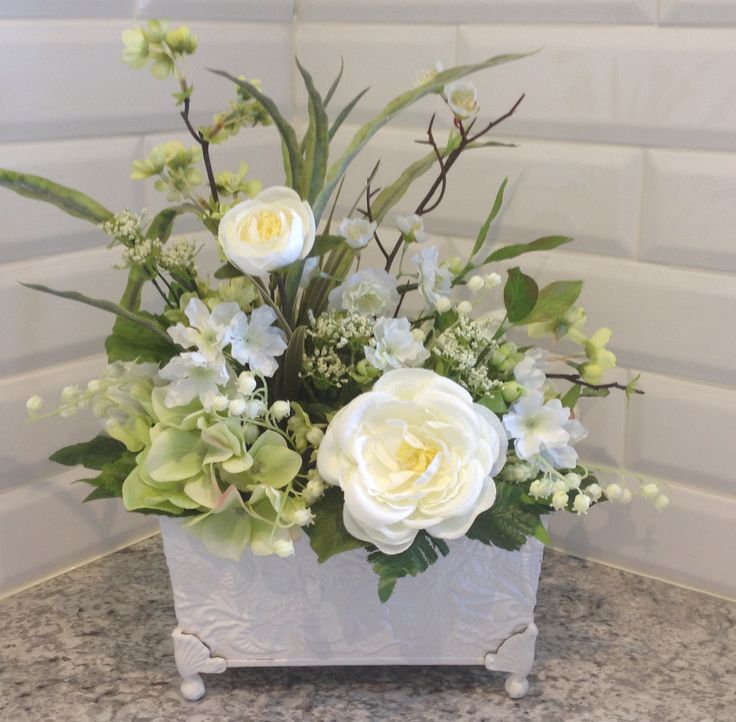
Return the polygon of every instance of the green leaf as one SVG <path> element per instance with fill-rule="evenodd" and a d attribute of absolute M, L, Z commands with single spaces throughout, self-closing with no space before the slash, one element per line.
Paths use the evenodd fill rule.
<path fill-rule="evenodd" d="M 316 219 L 320 217 L 337 184 L 354 158 L 376 132 L 400 112 L 425 96 L 440 90 L 447 84 L 482 69 L 526 57 L 525 54 L 507 54 L 493 57 L 477 64 L 457 66 L 437 74 L 431 80 L 396 97 L 386 105 L 382 112 L 359 128 L 352 140 L 342 155 L 328 170 L 324 187 L 317 198 L 313 208 Z"/>
<path fill-rule="evenodd" d="M 538 294 L 537 300 L 531 313 L 521 321 L 526 324 L 551 321 L 558 319 L 573 305 L 581 293 L 583 285 L 583 281 L 558 281 L 545 286 Z"/>
<path fill-rule="evenodd" d="M 104 465 L 119 458 L 127 449 L 121 442 L 104 435 L 98 435 L 91 440 L 61 448 L 50 456 L 50 460 L 61 465 L 70 466 L 80 465 L 90 469 L 101 470 Z"/>
<path fill-rule="evenodd" d="M 145 235 L 149 239 L 158 239 L 164 243 L 170 237 L 173 227 L 175 219 L 180 215 L 187 213 L 194 213 L 199 215 L 199 209 L 194 204 L 186 203 L 181 205 L 164 209 L 156 214 L 149 225 Z"/>
<path fill-rule="evenodd" d="M 346 105 L 338 114 L 329 129 L 328 136 L 330 141 L 334 136 L 362 97 L 367 93 L 370 88 L 366 87 L 361 91 L 350 101 Z"/>
<path fill-rule="evenodd" d="M 405 551 L 398 554 L 389 555 L 377 550 L 371 551 L 368 556 L 368 560 L 379 577 L 378 594 L 381 602 L 386 602 L 392 594 L 398 579 L 407 575 L 414 576 L 424 571 L 439 558 L 439 554 L 445 556 L 449 553 L 449 549 L 445 541 L 432 537 L 424 531 L 420 531 L 411 546 Z"/>
<path fill-rule="evenodd" d="M 136 454 L 125 450 L 116 460 L 103 464 L 99 476 L 87 479 L 78 480 L 91 485 L 96 488 L 84 499 L 85 502 L 99 499 L 121 497 L 123 484 L 127 478 L 136 466 Z"/>
<path fill-rule="evenodd" d="M 315 516 L 315 523 L 304 528 L 309 538 L 311 547 L 317 555 L 320 564 L 336 554 L 365 547 L 365 542 L 357 539 L 349 534 L 343 525 L 343 511 L 344 501 L 342 491 L 335 487 L 329 487 L 324 494 L 311 508 Z"/>
<path fill-rule="evenodd" d="M 570 387 L 570 388 L 562 398 L 561 402 L 563 407 L 568 408 L 572 410 L 577 402 L 582 390 L 582 386 L 576 384 Z"/>
<path fill-rule="evenodd" d="M 148 279 L 147 273 L 140 266 L 132 266 L 128 273 L 128 280 L 120 301 L 120 306 L 124 309 L 133 312 L 139 311 L 143 286 Z"/>
<path fill-rule="evenodd" d="M 230 80 L 244 89 L 261 104 L 273 121 L 281 136 L 284 146 L 284 167 L 287 177 L 291 179 L 291 187 L 298 191 L 300 185 L 301 167 L 301 161 L 299 155 L 299 145 L 295 130 L 282 114 L 277 105 L 271 98 L 260 91 L 256 86 L 249 82 L 233 76 L 225 71 L 209 69 L 214 73 Z"/>
<path fill-rule="evenodd" d="M 541 251 L 551 250 L 559 246 L 572 242 L 574 238 L 563 236 L 550 236 L 540 238 L 528 243 L 505 246 L 498 249 L 491 253 L 484 261 L 483 265 L 493 262 L 511 259 L 527 253 Z"/>
<path fill-rule="evenodd" d="M 499 392 L 493 392 L 495 393 L 488 394 L 479 399 L 478 403 L 489 409 L 491 411 L 497 414 L 502 414 L 508 412 L 508 406 L 501 393 Z"/>
<path fill-rule="evenodd" d="M 549 512 L 550 508 L 537 503 L 526 494 L 522 485 L 511 482 L 496 482 L 496 498 L 492 507 L 479 515 L 467 533 L 468 537 L 486 544 L 509 550 L 517 550 L 523 546 L 528 536 L 537 536 L 541 525 L 540 515 Z"/>
<path fill-rule="evenodd" d="M 316 257 L 324 255 L 337 247 L 341 244 L 345 243 L 345 239 L 341 236 L 324 234 L 316 236 L 314 245 L 308 256 L 309 257 Z"/>
<path fill-rule="evenodd" d="M 282 370 L 282 396 L 286 399 L 296 399 L 301 385 L 301 380 L 299 375 L 301 371 L 304 353 L 304 347 L 306 335 L 306 326 L 301 325 L 294 329 L 284 356 L 284 362 Z"/>
<path fill-rule="evenodd" d="M 633 396 L 637 393 L 643 393 L 642 391 L 637 389 L 637 384 L 640 378 L 641 374 L 637 374 L 625 387 L 625 395 L 628 403 Z"/>
<path fill-rule="evenodd" d="M 490 213 L 481 227 L 470 255 L 471 260 L 482 247 L 486 240 L 492 223 L 500 211 L 503 202 L 504 192 L 509 178 L 505 178 L 502 183 L 497 193 L 492 207 Z"/>
<path fill-rule="evenodd" d="M 508 277 L 504 289 L 504 300 L 509 322 L 517 323 L 529 315 L 535 306 L 538 295 L 538 286 L 532 278 L 522 273 L 517 266 L 508 271 Z"/>
<path fill-rule="evenodd" d="M 135 313 L 109 301 L 91 298 L 77 292 L 71 291 L 60 291 L 38 284 L 21 283 L 22 286 L 35 290 L 82 303 L 101 309 L 138 324 L 148 329 L 154 333 L 168 341 L 169 337 L 159 324 L 142 315 Z"/>
<path fill-rule="evenodd" d="M 546 545 L 552 545 L 552 540 L 548 531 L 544 525 L 540 520 L 534 533 L 533 536 L 541 542 Z"/>
<path fill-rule="evenodd" d="M 304 81 L 309 98 L 308 107 L 309 123 L 305 138 L 305 146 L 301 180 L 301 196 L 312 204 L 322 187 L 326 173 L 329 152 L 328 119 L 322 99 L 314 84 L 312 77 L 297 59 L 296 63 Z"/>
<path fill-rule="evenodd" d="M 324 99 L 324 107 L 326 108 L 331 100 L 339 84 L 343 74 L 344 68 L 344 61 L 342 57 L 340 59 L 340 68 L 337 75 L 335 79 L 331 85 Z"/>
<path fill-rule="evenodd" d="M 29 174 L 20 173 L 0 168 L 0 185 L 12 190 L 21 195 L 29 198 L 53 204 L 68 214 L 98 225 L 110 219 L 114 214 L 82 192 L 74 190 L 41 177 Z"/>
<path fill-rule="evenodd" d="M 123 318 L 117 318 L 114 324 L 112 334 L 104 341 L 109 363 L 117 361 L 129 361 L 150 362 L 159 364 L 168 361 L 179 353 L 178 347 L 170 340 L 166 340 L 148 328 Z M 139 315 L 156 323 L 156 317 L 145 312 L 139 312 Z"/>
<path fill-rule="evenodd" d="M 214 277 L 221 280 L 226 279 L 234 278 L 244 276 L 243 272 L 230 263 L 226 263 L 215 271 Z"/>

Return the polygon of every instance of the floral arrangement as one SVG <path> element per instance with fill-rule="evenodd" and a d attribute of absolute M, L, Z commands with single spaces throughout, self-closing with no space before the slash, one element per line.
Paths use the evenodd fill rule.
<path fill-rule="evenodd" d="M 105 345 L 109 364 L 86 388 L 64 387 L 59 407 L 45 414 L 39 396 L 27 401 L 31 417 L 69 416 L 89 406 L 103 428 L 94 439 L 58 450 L 51 459 L 92 470 L 90 499 L 120 497 L 127 510 L 179 517 L 213 554 L 236 560 L 243 554 L 291 556 L 303 532 L 320 561 L 347 550 L 363 548 L 379 577 L 379 597 L 386 601 L 399 577 L 418 574 L 450 550 L 446 541 L 464 536 L 506 549 L 519 549 L 530 536 L 549 541 L 542 517 L 553 510 L 583 514 L 601 500 L 628 501 L 632 495 L 622 481 L 599 483 L 598 470 L 580 462 L 575 446 L 587 434 L 576 413 L 579 397 L 605 397 L 612 388 L 640 394 L 633 384 L 603 383 L 602 374 L 616 364 L 607 327 L 585 335 L 580 280 L 558 281 L 542 287 L 509 261 L 529 252 L 549 251 L 572 240 L 551 235 L 522 244 L 489 248 L 489 233 L 503 203 L 505 181 L 494 195 L 466 258 L 443 258 L 424 228 L 424 217 L 442 203 L 451 170 L 462 153 L 501 143 L 485 140 L 492 129 L 515 112 L 522 98 L 498 119 L 481 123 L 477 91 L 465 76 L 524 56 L 505 55 L 445 70 L 439 64 L 357 131 L 341 155 L 332 158 L 331 141 L 365 91 L 330 119 L 327 110 L 343 71 L 323 96 L 297 60 L 308 98 L 309 120 L 302 138 L 258 83 L 215 70 L 234 85 L 234 100 L 207 125 L 194 128 L 189 116 L 194 87 L 186 76 L 185 61 L 197 48 L 190 30 L 155 21 L 123 33 L 125 63 L 177 81 L 175 98 L 194 145 L 167 142 L 133 165 L 132 178 L 149 179 L 173 204 L 148 219 L 129 210 L 113 213 L 82 193 L 32 175 L 0 170 L 1 185 L 98 225 L 119 250 L 129 279 L 119 304 L 27 283 L 32 288 L 96 306 L 117 316 Z M 377 164 L 345 219 L 334 218 L 346 171 L 369 139 L 397 113 L 429 94 L 435 96 L 448 128 L 445 141 L 438 140 L 433 114 L 426 132 L 427 153 L 379 189 Z M 248 127 L 273 124 L 283 145 L 284 186 L 262 189 L 243 163 L 237 171 L 214 172 L 209 149 Z M 188 238 L 170 238 L 176 220 L 186 214 L 199 218 L 223 264 L 211 279 L 197 266 L 198 244 Z M 401 208 L 408 187 L 423 182 L 428 190 L 415 208 Z M 655 482 L 641 488 L 661 508 L 668 502 Z M 159 306 L 142 309 L 142 291 L 149 287 L 159 295 Z M 531 339 L 551 338 L 552 352 L 523 341 Z"/>

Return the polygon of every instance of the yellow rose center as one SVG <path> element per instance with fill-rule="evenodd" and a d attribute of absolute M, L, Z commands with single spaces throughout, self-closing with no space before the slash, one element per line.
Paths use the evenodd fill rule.
<path fill-rule="evenodd" d="M 261 242 L 267 242 L 281 234 L 282 224 L 280 217 L 275 213 L 266 210 L 260 213 L 256 224 L 259 237 Z"/>
<path fill-rule="evenodd" d="M 439 451 L 437 447 L 427 447 L 417 448 L 409 444 L 403 440 L 398 452 L 398 458 L 403 468 L 414 472 L 421 475 L 429 466 Z"/>

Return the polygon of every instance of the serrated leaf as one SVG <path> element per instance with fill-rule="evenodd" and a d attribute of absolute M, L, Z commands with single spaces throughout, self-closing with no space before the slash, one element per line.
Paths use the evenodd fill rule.
<path fill-rule="evenodd" d="M 79 482 L 83 482 L 96 487 L 83 501 L 88 501 L 122 496 L 123 483 L 136 466 L 136 454 L 125 450 L 121 456 L 114 461 L 104 464 L 99 475 L 88 479 L 80 479 Z"/>
<path fill-rule="evenodd" d="M 486 240 L 492 223 L 495 219 L 500 211 L 503 202 L 504 192 L 509 178 L 505 178 L 499 188 L 488 216 L 481 227 L 470 255 L 471 259 L 479 252 Z"/>
<path fill-rule="evenodd" d="M 310 507 L 315 517 L 315 523 L 304 528 L 309 538 L 311 547 L 317 555 L 319 563 L 323 563 L 331 557 L 339 553 L 365 547 L 365 542 L 352 537 L 345 528 L 343 522 L 343 510 L 344 502 L 342 490 L 331 486 L 316 503 Z"/>
<path fill-rule="evenodd" d="M 440 555 L 445 556 L 449 553 L 449 549 L 445 541 L 433 537 L 421 530 L 417 535 L 412 545 L 405 551 L 398 554 L 389 555 L 377 550 L 371 551 L 368 556 L 368 560 L 379 577 L 378 593 L 380 601 L 386 603 L 392 594 L 398 579 L 407 575 L 414 576 L 424 571 L 437 561 Z"/>
<path fill-rule="evenodd" d="M 169 360 L 179 353 L 179 349 L 173 342 L 153 333 L 150 329 L 122 318 L 118 318 L 113 326 L 112 334 L 105 339 L 105 346 L 109 364 L 118 361 L 129 361 L 150 362 L 160 364 Z M 139 312 L 139 315 L 156 323 L 156 317 L 145 312 Z"/>
<path fill-rule="evenodd" d="M 67 466 L 75 466 L 80 465 L 90 469 L 101 470 L 104 465 L 119 458 L 126 450 L 125 445 L 116 440 L 104 435 L 98 435 L 88 441 L 64 447 L 56 451 L 49 457 L 52 462 Z"/>
<path fill-rule="evenodd" d="M 512 482 L 496 482 L 496 498 L 492 507 L 479 515 L 467 533 L 468 537 L 486 544 L 513 551 L 522 547 L 528 537 L 537 535 L 540 524 L 540 515 L 549 511 L 549 507 L 538 504 L 525 494 L 523 486 Z"/>
<path fill-rule="evenodd" d="M 518 266 L 508 270 L 508 277 L 504 289 L 504 300 L 508 318 L 511 323 L 517 323 L 529 315 L 537 302 L 538 294 L 538 286 L 532 278 L 522 273 Z"/>
<path fill-rule="evenodd" d="M 527 253 L 541 251 L 551 250 L 559 246 L 572 242 L 574 238 L 563 236 L 550 236 L 540 238 L 528 243 L 505 246 L 495 250 L 486 258 L 483 264 L 511 259 Z"/>
<path fill-rule="evenodd" d="M 549 284 L 540 290 L 536 302 L 529 316 L 525 317 L 522 322 L 526 324 L 553 321 L 559 318 L 573 305 L 580 295 L 583 285 L 583 281 L 558 281 Z"/>
<path fill-rule="evenodd" d="M 439 73 L 429 81 L 392 99 L 379 114 L 360 127 L 346 149 L 337 161 L 328 170 L 324 187 L 317 198 L 313 207 L 315 218 L 320 217 L 337 184 L 354 158 L 362 149 L 376 132 L 400 112 L 425 96 L 440 90 L 449 83 L 485 68 L 513 61 L 527 56 L 528 54 L 507 54 L 495 56 L 477 64 L 457 66 Z"/>
<path fill-rule="evenodd" d="M 309 97 L 308 106 L 309 122 L 305 137 L 301 179 L 301 196 L 311 204 L 321 189 L 324 182 L 327 166 L 329 151 L 328 120 L 323 101 L 314 84 L 312 77 L 297 59 L 296 64 L 302 76 Z"/>
<path fill-rule="evenodd" d="M 271 118 L 280 134 L 285 147 L 284 158 L 285 173 L 290 180 L 291 187 L 298 191 L 300 185 L 301 167 L 301 161 L 299 155 L 299 145 L 295 130 L 282 114 L 274 101 L 251 83 L 231 75 L 225 71 L 210 69 L 211 72 L 226 78 L 243 88 L 260 103 Z"/>
<path fill-rule="evenodd" d="M 0 185 L 5 187 L 21 195 L 32 199 L 50 203 L 70 215 L 98 225 L 110 219 L 113 213 L 85 194 L 36 175 L 25 174 L 5 169 L 0 169 Z"/>

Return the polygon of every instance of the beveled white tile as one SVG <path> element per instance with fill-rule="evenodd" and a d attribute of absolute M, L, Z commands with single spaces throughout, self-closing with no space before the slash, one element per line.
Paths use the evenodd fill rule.
<path fill-rule="evenodd" d="M 736 568 L 733 563 L 733 551 L 736 546 L 736 498 L 713 495 L 686 487 L 673 485 L 669 491 L 671 506 L 658 513 L 649 502 L 637 498 L 630 505 L 622 506 L 607 502 L 593 507 L 584 519 L 573 514 L 559 513 L 552 515 L 550 531 L 555 547 L 575 555 L 736 600 Z"/>
<path fill-rule="evenodd" d="M 86 193 L 113 212 L 118 212 L 127 207 L 137 211 L 143 203 L 142 186 L 129 179 L 131 161 L 142 154 L 142 144 L 136 136 L 99 139 L 91 138 L 77 140 L 11 144 L 0 145 L 0 167 L 41 176 Z M 4 218 L 0 230 L 0 262 L 58 253 L 107 243 L 109 239 L 97 228 L 86 221 L 69 216 L 54 206 L 24 198 L 5 188 L 0 188 L 0 217 Z"/>
<path fill-rule="evenodd" d="M 196 0 L 137 0 L 137 16 L 147 18 L 194 19 L 209 20 L 270 21 L 290 22 L 293 16 L 295 0 L 208 0 L 204 2 Z"/>
<path fill-rule="evenodd" d="M 736 5 L 730 0 L 659 0 L 659 22 L 664 25 L 706 25 L 721 26 L 727 24 L 736 24 Z"/>
<path fill-rule="evenodd" d="M 736 326 L 733 322 L 733 310 L 736 306 L 736 277 L 724 273 L 718 276 L 708 273 L 562 251 L 558 249 L 552 252 L 529 254 L 511 262 L 542 283 L 563 279 L 583 279 L 586 283 L 579 301 L 588 311 L 588 331 L 607 325 L 613 330 L 611 349 L 617 354 L 620 364 L 625 367 L 681 376 L 726 385 L 733 385 L 736 378 Z"/>
<path fill-rule="evenodd" d="M 696 383 L 654 374 L 643 374 L 640 385 L 646 394 L 630 404 L 627 438 L 627 467 L 700 488 L 736 496 L 736 478 L 732 475 L 736 464 L 736 445 L 733 440 L 736 429 L 736 389 Z"/>
<path fill-rule="evenodd" d="M 121 31 L 131 25 L 130 21 L 97 21 L 65 20 L 61 26 L 58 21 L 8 21 L 0 24 L 0 83 L 3 88 L 3 113 L 0 117 L 0 141 L 107 135 L 184 128 L 171 94 L 175 88 L 172 80 L 162 81 L 153 78 L 147 70 L 132 70 L 121 62 Z M 195 125 L 207 122 L 214 113 L 224 109 L 235 95 L 231 82 L 208 73 L 207 68 L 225 69 L 233 74 L 261 78 L 265 91 L 282 105 L 286 114 L 290 113 L 291 25 L 193 22 L 189 25 L 199 40 L 199 50 L 190 63 L 190 77 L 195 87 L 192 103 L 192 120 Z"/>
<path fill-rule="evenodd" d="M 140 540 L 156 532 L 157 522 L 152 517 L 127 512 L 119 499 L 102 500 L 84 504 L 80 503 L 92 487 L 72 483 L 78 476 L 78 472 L 71 471 L 45 481 L 35 481 L 13 489 L 0 495 L 0 547 L 3 551 L 3 562 L 0 568 L 0 596 L 7 595 L 83 564 Z"/>
<path fill-rule="evenodd" d="M 296 52 L 301 62 L 313 76 L 318 88 L 325 94 L 340 67 L 340 57 L 344 59 L 345 69 L 341 83 L 332 100 L 328 111 L 331 119 L 362 89 L 371 87 L 350 116 L 352 122 L 362 122 L 380 113 L 390 100 L 413 86 L 421 72 L 440 59 L 447 67 L 455 63 L 456 30 L 450 27 L 425 25 L 412 27 L 406 26 L 319 24 L 306 23 L 297 25 Z M 436 104 L 433 98 L 425 98 L 395 118 L 391 123 L 403 125 L 425 124 Z M 304 116 L 306 105 L 306 97 L 300 75 L 295 75 L 296 106 Z"/>
<path fill-rule="evenodd" d="M 369 3 L 358 0 L 300 0 L 300 18 L 306 21 L 347 22 L 448 23 L 452 24 L 480 22 L 569 23 L 643 23 L 656 21 L 656 0 L 454 0 L 450 2 L 443 0 L 374 0 Z"/>
<path fill-rule="evenodd" d="M 45 400 L 43 412 L 49 412 L 58 406 L 60 392 L 64 386 L 76 384 L 83 388 L 89 380 L 99 377 L 105 365 L 104 349 L 99 348 L 97 355 L 70 363 L 55 365 L 28 373 L 5 377 L 0 380 L 0 415 L 2 419 L 3 433 L 0 445 L 3 462 L 0 468 L 0 492 L 14 486 L 21 485 L 59 475 L 65 468 L 48 460 L 51 453 L 66 445 L 86 440 L 101 432 L 101 426 L 89 409 L 81 412 L 73 418 L 56 417 L 32 422 L 27 421 L 25 402 L 31 395 L 38 394 Z M 80 478 L 89 472 L 82 471 Z"/>
<path fill-rule="evenodd" d="M 458 53 L 461 62 L 476 62 L 494 53 L 540 51 L 534 56 L 476 74 L 473 78 L 480 90 L 483 117 L 494 117 L 510 107 L 522 91 L 528 96 L 514 117 L 499 129 L 505 135 L 525 135 L 641 145 L 728 149 L 736 149 L 736 77 L 730 70 L 736 60 L 736 29 L 674 29 L 639 27 L 587 27 L 585 32 L 565 26 L 469 25 L 460 28 Z"/>
<path fill-rule="evenodd" d="M 133 16 L 135 5 L 135 0 L 4 0 L 0 5 L 0 18 L 103 18 L 118 17 L 129 18 Z"/>
<path fill-rule="evenodd" d="M 708 268 L 719 271 L 736 271 L 736 154 L 653 150 L 646 154 L 647 161 L 645 173 L 641 242 L 641 258 L 648 261 Z"/>

